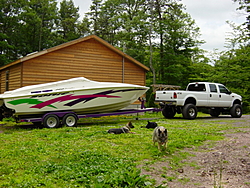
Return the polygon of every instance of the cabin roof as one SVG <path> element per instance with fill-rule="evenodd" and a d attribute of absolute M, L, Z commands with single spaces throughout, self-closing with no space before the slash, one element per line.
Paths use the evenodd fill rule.
<path fill-rule="evenodd" d="M 0 67 L 0 70 L 2 70 L 9 67 L 26 61 L 54 51 L 62 49 L 78 43 L 86 41 L 90 39 L 94 39 L 102 44 L 113 51 L 122 56 L 128 59 L 142 68 L 147 71 L 149 71 L 149 68 L 133 58 L 120 50 L 116 48 L 104 40 L 99 37 L 95 35 L 88 35 L 90 36 L 80 38 L 78 39 L 67 42 L 51 48 L 38 52 L 36 52 L 21 58 L 15 61 Z"/>

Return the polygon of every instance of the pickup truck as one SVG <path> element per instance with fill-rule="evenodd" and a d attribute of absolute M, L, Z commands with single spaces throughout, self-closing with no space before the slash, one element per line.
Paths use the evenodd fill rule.
<path fill-rule="evenodd" d="M 213 117 L 218 117 L 222 112 L 231 114 L 232 117 L 236 118 L 240 118 L 242 115 L 242 98 L 240 95 L 233 93 L 227 89 L 224 85 L 218 83 L 202 82 L 195 82 L 193 83 L 189 83 L 185 91 L 183 90 L 168 90 L 156 91 L 155 98 L 155 103 L 159 104 L 162 109 L 162 113 L 165 118 L 173 118 L 177 112 L 182 115 L 185 119 L 195 119 L 197 115 L 197 108 L 209 108 L 210 115 Z"/>

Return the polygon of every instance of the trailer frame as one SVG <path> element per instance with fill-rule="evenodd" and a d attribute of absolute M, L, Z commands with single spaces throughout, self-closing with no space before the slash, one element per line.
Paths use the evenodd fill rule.
<path fill-rule="evenodd" d="M 74 127 L 77 125 L 77 121 L 80 119 L 85 118 L 91 118 L 107 116 L 119 115 L 132 114 L 137 114 L 136 120 L 140 119 L 139 118 L 139 114 L 141 113 L 148 112 L 157 112 L 162 111 L 162 109 L 156 108 L 143 108 L 141 109 L 131 109 L 121 110 L 113 112 L 102 113 L 86 114 L 78 114 L 72 111 L 63 111 L 49 112 L 41 115 L 41 117 L 37 117 L 33 118 L 34 117 L 26 118 L 21 118 L 17 121 L 22 122 L 30 122 L 38 125 L 42 125 L 47 128 L 56 128 L 62 125 L 66 125 L 68 127 Z"/>

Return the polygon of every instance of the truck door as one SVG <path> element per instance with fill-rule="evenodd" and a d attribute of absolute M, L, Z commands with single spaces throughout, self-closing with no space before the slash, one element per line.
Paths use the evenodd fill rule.
<path fill-rule="evenodd" d="M 209 98 L 209 106 L 211 107 L 215 107 L 219 106 L 219 93 L 217 89 L 216 84 L 209 84 L 209 90 L 210 88 L 209 96 L 208 100 Z"/>
<path fill-rule="evenodd" d="M 224 85 L 218 85 L 219 89 L 219 103 L 220 107 L 230 107 L 231 105 L 232 98 L 231 93 Z"/>
<path fill-rule="evenodd" d="M 189 84 L 188 89 L 187 87 L 187 91 L 193 91 L 191 92 L 189 93 L 192 94 L 197 97 L 196 106 L 207 106 L 208 104 L 208 92 L 205 84 L 203 83 L 196 83 L 194 84 Z"/>

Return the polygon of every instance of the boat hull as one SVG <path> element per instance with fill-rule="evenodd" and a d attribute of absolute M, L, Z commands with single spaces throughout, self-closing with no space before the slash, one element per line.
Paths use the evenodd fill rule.
<path fill-rule="evenodd" d="M 48 112 L 59 111 L 73 111 L 79 114 L 101 113 L 106 112 L 110 112 L 118 110 L 123 108 L 134 102 L 148 90 L 148 87 L 133 85 L 133 87 L 125 87 L 125 86 L 109 88 L 101 88 L 87 89 L 68 91 L 58 92 L 54 92 L 43 94 L 32 95 L 26 96 L 21 96 L 10 98 L 4 98 L 3 100 L 6 107 L 15 111 L 15 115 L 38 114 L 44 114 Z"/>

